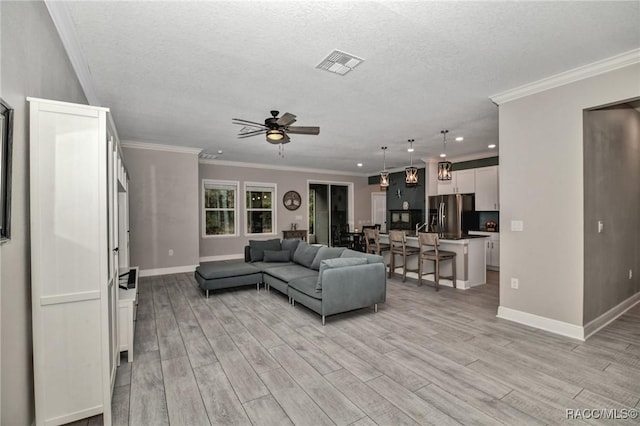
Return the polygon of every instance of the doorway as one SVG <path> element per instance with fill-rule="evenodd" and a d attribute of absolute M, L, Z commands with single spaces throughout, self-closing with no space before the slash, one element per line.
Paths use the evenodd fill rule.
<path fill-rule="evenodd" d="M 348 231 L 353 220 L 353 214 L 352 197 L 353 188 L 351 183 L 308 182 L 309 192 L 309 241 L 330 246 L 334 246 L 339 241 L 341 233 Z"/>
<path fill-rule="evenodd" d="M 381 229 L 380 227 L 381 232 L 385 233 L 387 232 L 386 223 L 387 218 L 386 197 L 387 196 L 386 192 L 371 192 L 371 224 L 381 224 Z"/>

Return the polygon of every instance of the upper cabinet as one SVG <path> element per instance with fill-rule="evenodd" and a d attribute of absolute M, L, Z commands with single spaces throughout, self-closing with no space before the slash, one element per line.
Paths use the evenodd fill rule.
<path fill-rule="evenodd" d="M 466 169 L 468 170 L 452 171 L 452 179 L 449 181 L 438 181 L 437 192 L 438 195 L 442 195 L 460 193 L 472 193 L 476 192 L 476 184 L 475 169 Z"/>
<path fill-rule="evenodd" d="M 475 169 L 475 211 L 499 211 L 499 198 L 498 175 L 498 166 L 489 166 L 491 167 L 486 167 Z"/>

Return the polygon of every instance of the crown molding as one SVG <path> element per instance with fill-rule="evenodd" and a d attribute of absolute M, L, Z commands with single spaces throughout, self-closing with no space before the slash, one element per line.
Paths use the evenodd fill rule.
<path fill-rule="evenodd" d="M 498 105 L 550 89 L 571 83 L 628 66 L 640 63 L 640 48 L 638 48 L 612 57 L 564 72 L 536 81 L 490 96 L 491 101 Z"/>
<path fill-rule="evenodd" d="M 352 172 L 338 171 L 334 170 L 318 169 L 306 168 L 302 167 L 288 166 L 269 164 L 251 163 L 222 160 L 210 160 L 202 158 L 198 161 L 202 164 L 217 165 L 233 167 L 237 167 L 256 168 L 274 170 L 290 171 L 310 173 L 315 173 L 363 177 L 367 177 L 368 174 Z"/>
<path fill-rule="evenodd" d="M 59 35 L 70 61 L 89 104 L 96 106 L 100 106 L 101 104 L 95 90 L 95 86 L 92 78 L 91 73 L 81 47 L 73 20 L 65 3 L 60 1 L 50 0 L 43 0 L 46 6 Z"/>
<path fill-rule="evenodd" d="M 179 153 L 190 154 L 197 155 L 203 150 L 199 148 L 183 147 L 151 143 L 135 141 L 127 140 L 120 141 L 123 148 L 137 149 L 141 149 L 159 151 Z"/>

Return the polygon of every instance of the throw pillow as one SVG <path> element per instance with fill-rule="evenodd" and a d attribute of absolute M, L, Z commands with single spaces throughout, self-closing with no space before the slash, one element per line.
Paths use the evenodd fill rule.
<path fill-rule="evenodd" d="M 341 267 L 361 265 L 367 264 L 367 259 L 363 257 L 350 257 L 348 258 L 335 258 L 331 259 L 323 260 L 321 262 L 319 273 L 316 286 L 316 292 L 322 292 L 322 279 L 324 271 L 328 269 L 341 268 Z"/>
<path fill-rule="evenodd" d="M 290 252 L 290 260 L 293 260 L 293 257 L 296 250 L 301 240 L 297 239 L 283 239 L 282 242 L 282 249 L 285 250 L 289 250 Z"/>
<path fill-rule="evenodd" d="M 278 251 L 272 250 L 264 250 L 264 254 L 263 261 L 266 262 L 288 262 L 290 259 L 290 250 L 282 250 Z"/>
<path fill-rule="evenodd" d="M 320 265 L 322 260 L 332 259 L 339 258 L 342 253 L 346 248 L 342 247 L 330 247 L 322 246 L 318 251 L 311 265 L 311 269 L 318 270 L 320 269 Z"/>
<path fill-rule="evenodd" d="M 274 250 L 278 251 L 281 250 L 281 244 L 279 239 L 272 239 L 268 240 L 249 240 L 251 262 L 255 262 L 263 260 L 265 250 Z"/>
<path fill-rule="evenodd" d="M 305 242 L 301 241 L 298 246 L 294 254 L 293 260 L 297 263 L 308 268 L 311 268 L 311 265 L 320 247 L 318 246 L 312 246 Z"/>

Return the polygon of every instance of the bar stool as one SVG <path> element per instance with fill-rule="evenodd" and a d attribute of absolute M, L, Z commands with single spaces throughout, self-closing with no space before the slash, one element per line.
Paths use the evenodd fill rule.
<path fill-rule="evenodd" d="M 374 227 L 370 227 L 366 228 L 363 227 L 366 253 L 370 253 L 380 255 L 382 254 L 382 252 L 390 249 L 390 244 L 380 243 L 380 234 L 379 230 Z"/>
<path fill-rule="evenodd" d="M 418 272 L 418 269 L 407 269 L 407 257 L 413 255 L 419 255 L 420 249 L 416 247 L 408 247 L 406 244 L 406 235 L 405 231 L 390 231 L 389 234 L 390 256 L 389 279 L 395 274 L 395 269 L 402 267 L 403 269 L 403 275 L 402 282 L 406 281 L 406 272 Z M 395 261 L 396 256 L 402 256 L 404 262 L 400 265 L 396 266 Z"/>
<path fill-rule="evenodd" d="M 456 288 L 456 253 L 454 252 L 439 250 L 439 238 L 437 233 L 419 233 L 418 235 L 420 248 L 420 253 L 418 277 L 418 285 L 422 285 L 422 276 L 427 273 L 423 273 L 423 261 L 433 261 L 435 268 L 434 276 L 435 278 L 435 287 L 436 291 L 439 291 L 439 278 L 451 279 L 453 283 L 453 287 Z M 440 276 L 440 261 L 452 261 L 452 275 L 448 276 Z M 433 246 L 433 251 L 428 248 Z"/>

